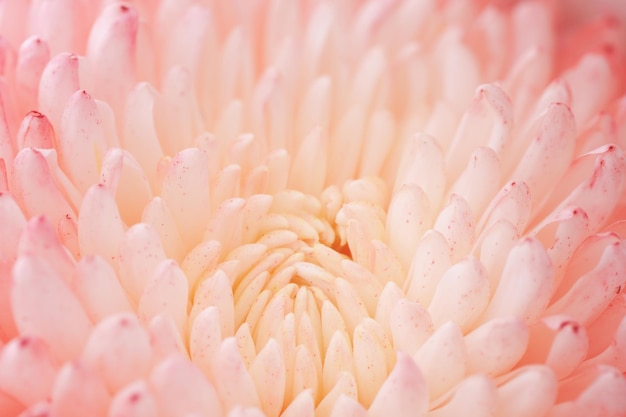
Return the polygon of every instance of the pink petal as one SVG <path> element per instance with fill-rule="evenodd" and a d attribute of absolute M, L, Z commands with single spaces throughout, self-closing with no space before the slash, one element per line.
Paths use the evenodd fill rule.
<path fill-rule="evenodd" d="M 152 364 L 152 353 L 149 339 L 147 334 L 134 315 L 125 313 L 108 317 L 100 322 L 93 331 L 85 347 L 83 357 L 86 363 L 98 372 L 111 392 L 115 392 L 133 381 L 146 375 Z"/>
<path fill-rule="evenodd" d="M 208 178 L 209 174 L 208 167 L 208 160 L 206 154 L 200 150 L 191 148 L 184 150 L 175 156 L 171 161 L 162 183 L 162 198 L 169 208 L 175 220 L 182 238 L 188 245 L 195 245 L 201 238 L 209 219 L 209 206 L 210 198 Z"/>
<path fill-rule="evenodd" d="M 354 362 L 352 348 L 348 340 L 347 335 L 337 330 L 331 338 L 325 353 L 323 367 L 322 382 L 323 392 L 330 392 L 337 383 L 343 373 L 347 373 L 354 374 Z"/>
<path fill-rule="evenodd" d="M 202 370 L 205 374 L 210 375 L 212 372 L 214 358 L 222 342 L 221 327 L 218 307 L 210 306 L 200 312 L 193 320 L 191 327 L 189 339 L 189 349 L 192 362 Z"/>
<path fill-rule="evenodd" d="M 159 314 L 150 321 L 148 329 L 152 350 L 154 355 L 155 361 L 161 361 L 173 354 L 177 354 L 188 357 L 189 355 L 179 330 L 171 317 L 166 314 Z"/>
<path fill-rule="evenodd" d="M 54 383 L 54 387 L 51 393 L 51 405 L 53 414 L 66 417 L 79 417 L 89 415 L 104 415 L 108 409 L 111 399 L 105 385 L 99 375 L 80 362 L 69 362 L 60 370 Z"/>
<path fill-rule="evenodd" d="M 28 148 L 28 147 L 49 149 L 55 147 L 55 134 L 54 129 L 46 116 L 36 111 L 30 111 L 23 119 L 18 132 L 17 141 L 17 145 L 19 149 Z"/>
<path fill-rule="evenodd" d="M 127 386 L 116 394 L 112 402 L 109 410 L 108 417 L 160 417 L 160 411 L 154 396 L 150 391 L 147 383 L 141 379 Z"/>
<path fill-rule="evenodd" d="M 479 146 L 490 146 L 502 161 L 501 152 L 508 138 L 512 123 L 512 106 L 509 98 L 501 88 L 491 84 L 481 85 L 472 92 L 477 83 L 464 86 L 464 90 L 469 93 L 469 100 L 474 93 L 474 97 L 468 109 L 460 123 L 446 156 L 446 165 L 449 178 L 457 178 L 461 171 L 467 164 L 467 156 L 471 154 L 472 150 Z M 460 46 L 454 45 L 457 50 L 451 49 L 444 52 L 451 57 L 462 52 Z M 452 74 L 459 68 L 453 63 L 448 72 Z M 466 58 L 461 55 L 457 59 Z M 462 109 L 468 103 L 463 103 Z"/>
<path fill-rule="evenodd" d="M 442 406 L 436 408 L 432 411 L 428 413 L 428 417 L 454 417 L 462 415 L 473 416 L 491 416 L 495 415 L 497 396 L 495 384 L 489 377 L 480 374 L 469 377 L 463 380 L 453 391 Z"/>
<path fill-rule="evenodd" d="M 409 266 L 414 254 L 420 238 L 430 227 L 432 223 L 432 217 L 427 197 L 420 187 L 413 184 L 409 184 L 400 188 L 394 195 L 387 211 L 387 220 L 385 229 L 386 233 L 386 240 L 389 246 L 400 259 L 405 270 L 408 270 Z"/>
<path fill-rule="evenodd" d="M 255 388 L 254 382 L 243 361 L 239 352 L 236 339 L 231 337 L 224 340 L 220 345 L 214 355 L 210 355 L 212 363 L 212 373 L 218 382 L 216 386 L 217 391 L 221 400 L 224 404 L 226 409 L 231 409 L 237 406 L 260 407 L 260 401 Z M 301 400 L 305 403 L 298 407 L 306 407 L 307 400 Z M 310 396 L 304 396 L 310 399 Z"/>
<path fill-rule="evenodd" d="M 52 354 L 60 360 L 65 360 L 77 356 L 81 351 L 91 330 L 91 324 L 84 310 L 66 282 L 42 260 L 31 255 L 26 255 L 19 258 L 15 263 L 13 269 L 13 287 L 11 298 L 16 325 L 21 334 L 37 335 L 43 339 L 50 347 Z"/>
<path fill-rule="evenodd" d="M 439 207 L 442 199 L 445 186 L 444 164 L 442 152 L 439 148 L 434 139 L 425 135 L 421 135 L 411 139 L 408 143 L 397 171 L 397 177 L 395 181 L 394 190 L 400 190 L 403 185 L 414 184 L 420 187 L 424 192 L 428 198 L 429 205 L 433 210 Z"/>
<path fill-rule="evenodd" d="M 0 390 L 14 398 L 24 405 L 28 406 L 47 398 L 53 386 L 57 368 L 48 347 L 44 341 L 35 337 L 23 336 L 13 340 L 4 347 L 0 353 Z"/>
<path fill-rule="evenodd" d="M 195 253 L 196 247 L 187 254 L 179 231 L 172 214 L 169 208 L 161 197 L 155 197 L 149 202 L 142 206 L 143 210 L 141 217 L 141 222 L 151 225 L 159 235 L 166 255 L 169 258 L 182 262 L 185 255 L 188 257 Z M 187 258 L 182 265 L 183 270 L 187 271 Z M 191 283 L 196 282 L 192 278 L 196 274 L 188 274 Z M 205 245 L 208 242 L 203 242 L 198 246 Z"/>
<path fill-rule="evenodd" d="M 18 250 L 21 255 L 28 255 L 37 257 L 48 264 L 60 278 L 69 283 L 74 271 L 74 262 L 59 241 L 56 232 L 46 217 L 42 216 L 38 216 L 31 219 L 26 226 L 20 238 Z"/>
<path fill-rule="evenodd" d="M 96 323 L 107 317 L 116 313 L 127 312 L 133 311 L 133 308 L 114 271 L 108 263 L 99 256 L 87 255 L 78 262 L 75 272 L 73 282 L 73 286 L 80 301 L 93 322 Z"/>
<path fill-rule="evenodd" d="M 436 231 L 428 231 L 419 242 L 412 260 L 406 284 L 407 299 L 426 305 L 430 303 L 435 292 L 437 283 L 442 275 L 451 265 L 450 252 L 450 248 L 444 236 L 440 233 Z"/>
<path fill-rule="evenodd" d="M 119 115 L 123 107 L 125 97 L 134 82 L 135 66 L 135 57 L 136 39 L 139 21 L 139 16 L 135 9 L 127 5 L 115 4 L 110 4 L 101 12 L 91 28 L 87 45 L 87 56 L 92 64 L 94 81 L 93 90 L 96 96 L 111 104 L 113 111 Z"/>
<path fill-rule="evenodd" d="M 611 337 L 611 343 L 599 354 L 590 358 L 583 363 L 582 367 L 592 366 L 602 364 L 613 366 L 624 372 L 626 369 L 626 317 L 620 315 L 619 317 L 621 320 L 615 331 L 609 334 Z M 592 338 L 593 333 L 589 338 L 593 342 L 591 343 L 598 341 Z"/>
<path fill-rule="evenodd" d="M 123 147 L 135 157 L 142 168 L 151 185 L 153 190 L 158 190 L 157 168 L 163 156 L 163 153 L 156 130 L 153 112 L 154 104 L 157 93 L 148 83 L 139 83 L 133 90 L 129 92 L 126 102 L 124 122 L 122 126 L 123 138 L 122 143 Z"/>
<path fill-rule="evenodd" d="M 37 35 L 48 42 L 51 48 L 51 55 L 54 56 L 61 52 L 68 51 L 80 51 L 84 50 L 84 39 L 86 38 L 88 25 L 86 23 L 84 17 L 84 4 L 77 0 L 63 0 L 58 3 L 50 3 L 46 1 L 34 3 L 31 7 L 29 19 L 30 30 Z"/>
<path fill-rule="evenodd" d="M 202 281 L 195 291 L 194 300 L 190 315 L 191 320 L 201 311 L 210 306 L 214 306 L 218 307 L 221 326 L 221 333 L 224 338 L 234 335 L 234 309 L 235 304 L 232 291 L 231 283 L 226 273 L 221 270 L 217 270 L 214 274 Z"/>
<path fill-rule="evenodd" d="M 557 215 L 553 222 L 545 224 L 541 229 L 537 231 L 536 237 L 548 248 L 548 254 L 552 260 L 555 271 L 555 288 L 558 288 L 565 273 L 568 265 L 578 247 L 589 234 L 588 216 L 582 209 L 573 207 L 574 208 L 567 208 Z"/>
<path fill-rule="evenodd" d="M 524 232 L 531 213 L 531 191 L 526 183 L 519 181 L 511 181 L 505 185 L 493 199 L 478 223 L 478 229 L 488 228 L 492 225 L 501 220 L 505 220 L 513 224 L 516 230 L 520 234 Z"/>
<path fill-rule="evenodd" d="M 79 89 L 79 60 L 78 56 L 68 53 L 61 53 L 50 60 L 50 61 L 45 67 L 40 80 L 39 87 L 38 106 L 41 113 L 45 114 L 57 131 L 61 126 L 61 118 L 65 107 L 72 94 Z"/>
<path fill-rule="evenodd" d="M 17 244 L 21 234 L 26 225 L 26 219 L 20 208 L 10 193 L 0 192 L 0 224 L 2 224 L 2 234 L 0 234 L 0 263 L 11 265 L 17 256 L 18 248 Z"/>
<path fill-rule="evenodd" d="M 386 380 L 378 392 L 373 402 L 369 408 L 369 415 L 373 417 L 381 417 L 391 415 L 401 417 L 416 417 L 425 415 L 428 408 L 428 386 L 426 380 L 411 357 L 398 351 L 396 364 Z"/>
<path fill-rule="evenodd" d="M 559 394 L 559 403 L 550 417 L 562 417 L 567 415 L 582 416 L 604 416 L 617 417 L 626 414 L 626 379 L 620 371 L 609 366 L 600 365 L 596 367 L 588 368 L 563 382 Z"/>
<path fill-rule="evenodd" d="M 320 193 L 324 188 L 326 177 L 326 172 L 328 140 L 328 134 L 318 128 L 314 128 L 310 132 L 306 132 L 306 135 L 300 144 L 294 158 L 289 175 L 289 185 L 301 191 L 315 195 Z M 309 175 L 314 170 L 316 175 Z"/>
<path fill-rule="evenodd" d="M 119 260 L 120 280 L 123 286 L 129 295 L 134 301 L 138 302 L 145 289 L 149 279 L 154 273 L 158 265 L 165 260 L 165 255 L 158 235 L 152 227 L 146 224 L 140 223 L 131 227 L 125 234 L 119 246 Z"/>
<path fill-rule="evenodd" d="M 239 406 L 237 406 L 228 413 L 227 417 L 266 417 L 266 414 L 257 408 L 250 407 L 246 408 Z"/>
<path fill-rule="evenodd" d="M 78 239 L 82 255 L 99 255 L 116 268 L 120 251 L 120 244 L 124 235 L 125 226 L 122 222 L 118 209 L 111 191 L 104 184 L 98 184 L 91 187 L 86 193 L 81 206 L 78 221 Z"/>
<path fill-rule="evenodd" d="M 305 390 L 300 393 L 286 408 L 281 415 L 281 417 L 314 417 L 314 409 L 315 407 L 311 392 L 309 390 Z"/>
<path fill-rule="evenodd" d="M 214 270 L 221 254 L 221 245 L 219 241 L 213 240 L 208 240 L 199 244 L 188 253 L 182 262 L 181 267 L 189 279 L 189 286 L 193 288 L 202 275 L 207 272 Z"/>
<path fill-rule="evenodd" d="M 148 278 L 138 303 L 138 317 L 145 323 L 149 322 L 152 318 L 162 313 L 169 315 L 173 320 L 179 333 L 182 334 L 185 332 L 187 319 L 187 306 L 189 294 L 187 279 L 184 273 L 173 260 L 163 260 L 155 269 L 150 278 Z"/>
<path fill-rule="evenodd" d="M 578 368 L 587 355 L 588 347 L 588 338 L 584 328 L 578 323 L 567 316 L 552 316 L 543 319 L 531 327 L 529 348 L 519 364 L 522 365 L 532 363 L 544 363 L 552 368 L 557 378 L 563 379 Z"/>
<path fill-rule="evenodd" d="M 331 412 L 329 417 L 367 417 L 370 415 L 366 409 L 356 400 L 348 396 L 342 394 L 338 398 Z"/>
<path fill-rule="evenodd" d="M 58 187 L 43 154 L 37 150 L 29 148 L 19 152 L 14 160 L 13 171 L 13 187 L 15 196 L 29 216 L 46 215 L 54 227 L 67 215 L 74 217 L 74 211 Z"/>
<path fill-rule="evenodd" d="M 617 205 L 621 190 L 624 184 L 624 172 L 626 172 L 626 163 L 623 152 L 620 148 L 614 145 L 607 145 L 581 156 L 573 162 L 570 168 L 561 181 L 560 185 L 550 197 L 545 206 L 535 214 L 536 220 L 545 216 L 548 221 L 554 214 L 548 216 L 547 210 L 554 208 L 553 213 L 559 213 L 567 206 L 578 206 L 589 216 L 589 227 L 593 232 L 603 225 Z"/>
<path fill-rule="evenodd" d="M 185 359 L 178 355 L 173 355 L 159 364 L 152 372 L 150 376 L 150 384 L 155 395 L 158 406 L 164 417 L 177 417 L 196 412 L 209 416 L 222 415 L 223 407 L 214 387 L 198 369 Z"/>
<path fill-rule="evenodd" d="M 622 241 L 606 246 L 597 265 L 593 269 L 582 276 L 574 283 L 568 292 L 548 309 L 548 314 L 566 314 L 583 325 L 588 324 L 600 315 L 614 297 L 617 292 L 626 284 L 626 250 Z"/>
<path fill-rule="evenodd" d="M 461 174 L 450 190 L 450 194 L 456 194 L 466 201 L 475 218 L 478 218 L 479 214 L 483 212 L 498 190 L 501 183 L 501 171 L 500 162 L 497 155 L 491 148 L 485 147 L 477 147 L 471 155 L 466 168 Z M 481 184 L 481 187 L 475 187 L 474 184 Z"/>
<path fill-rule="evenodd" d="M 254 381 L 257 392 L 260 398 L 263 410 L 268 417 L 278 416 L 283 406 L 283 401 L 285 393 L 285 365 L 283 361 L 282 355 L 275 340 L 270 339 L 266 345 L 259 352 L 250 369 L 250 373 Z"/>
<path fill-rule="evenodd" d="M 18 99 L 21 111 L 20 115 L 37 108 L 38 92 L 41 77 L 45 67 L 50 59 L 50 51 L 47 42 L 40 38 L 33 36 L 23 41 L 19 48 L 16 66 L 16 88 L 18 92 Z"/>
<path fill-rule="evenodd" d="M 86 91 L 82 90 L 74 93 L 69 99 L 62 116 L 58 145 L 60 164 L 81 193 L 85 192 L 90 185 L 97 182 L 99 171 L 99 161 L 104 154 L 106 147 L 106 140 L 95 101 Z"/>
<path fill-rule="evenodd" d="M 316 413 L 323 417 L 330 416 L 335 405 L 342 396 L 350 397 L 353 401 L 357 402 L 357 384 L 352 374 L 348 372 L 342 372 L 337 380 L 337 382 L 333 388 L 326 395 L 322 401 L 320 401 L 316 409 Z"/>
<path fill-rule="evenodd" d="M 107 185 L 113 190 L 115 190 L 116 201 L 122 217 L 127 224 L 133 224 L 139 222 L 141 218 L 142 212 L 152 197 L 150 185 L 141 167 L 132 154 L 122 149 L 117 148 L 113 148 L 108 150 L 103 157 L 100 178 L 100 182 Z"/>
<path fill-rule="evenodd" d="M 612 73 L 609 63 L 605 56 L 590 53 L 582 57 L 577 66 L 571 69 L 564 74 L 565 81 L 569 84 L 572 91 L 572 111 L 578 124 L 583 125 L 595 114 L 600 111 L 610 97 L 615 86 L 615 78 Z M 594 85 L 594 88 L 590 88 L 589 85 Z"/>
<path fill-rule="evenodd" d="M 574 117 L 567 105 L 560 103 L 553 103 L 547 109 L 545 113 L 541 118 L 538 132 L 522 157 L 512 177 L 526 183 L 531 191 L 532 200 L 535 205 L 546 197 L 547 193 L 556 185 L 561 177 L 566 171 L 574 155 L 575 138 L 576 132 Z"/>
<path fill-rule="evenodd" d="M 401 299 L 396 303 L 391 312 L 390 322 L 391 334 L 393 341 L 393 345 L 396 350 L 405 352 L 411 355 L 415 354 L 422 345 L 431 337 L 435 330 L 432 320 L 426 309 L 418 303 Z"/>
<path fill-rule="evenodd" d="M 509 417 L 533 417 L 546 415 L 555 402 L 557 391 L 557 382 L 553 373 L 549 368 L 541 366 L 532 366 L 518 369 L 507 375 L 498 384 L 498 404 L 496 410 L 496 415 L 505 415 Z"/>
<path fill-rule="evenodd" d="M 386 158 L 390 151 L 393 144 L 392 138 L 396 132 L 397 128 L 397 123 L 392 113 L 383 109 L 374 111 L 365 130 L 365 135 L 361 157 L 359 163 L 359 169 L 358 178 L 362 178 L 371 175 L 379 175 Z"/>
<path fill-rule="evenodd" d="M 413 357 L 420 369 L 422 374 L 428 383 L 428 390 L 431 401 L 436 399 L 461 381 L 466 372 L 467 356 L 466 349 L 462 334 L 458 326 L 451 322 L 447 322 L 435 331 L 435 333 L 427 340 Z"/>
<path fill-rule="evenodd" d="M 474 372 L 480 372 L 492 376 L 499 376 L 513 368 L 524 354 L 528 346 L 529 334 L 526 324 L 520 318 L 510 317 L 491 320 L 474 330 L 465 337 L 465 343 L 467 350 L 468 362 L 468 369 Z"/>
<path fill-rule="evenodd" d="M 553 272 L 551 263 L 546 251 L 539 241 L 531 238 L 524 238 L 510 251 L 498 286 L 487 309 L 482 317 L 481 322 L 485 322 L 492 318 L 510 316 L 515 316 L 521 318 L 528 323 L 537 319 L 543 312 L 549 301 L 553 285 Z"/>
<path fill-rule="evenodd" d="M 489 302 L 490 294 L 489 281 L 485 270 L 480 262 L 474 259 L 469 259 L 455 264 L 444 273 L 439 282 L 436 290 L 428 309 L 435 327 L 439 327 L 449 320 L 458 324 L 463 332 L 467 332 L 483 312 Z"/>
<path fill-rule="evenodd" d="M 520 236 L 514 225 L 506 220 L 500 220 L 490 227 L 483 231 L 477 241 L 474 251 L 479 253 L 480 260 L 487 272 L 490 283 L 490 287 L 492 294 L 497 287 L 509 254 L 512 248 L 518 243 Z"/>

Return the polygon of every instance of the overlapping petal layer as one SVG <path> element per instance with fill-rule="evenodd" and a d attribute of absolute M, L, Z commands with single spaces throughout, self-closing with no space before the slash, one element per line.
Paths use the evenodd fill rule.
<path fill-rule="evenodd" d="M 626 416 L 626 175 L 626 27 L 617 2 L 597 5 L 614 14 L 576 13 L 575 1 L 315 0 L 222 1 L 218 0 L 109 1 L 65 0 L 60 2 L 5 0 L 0 6 L 0 414 L 10 416 L 349 416 Z"/>

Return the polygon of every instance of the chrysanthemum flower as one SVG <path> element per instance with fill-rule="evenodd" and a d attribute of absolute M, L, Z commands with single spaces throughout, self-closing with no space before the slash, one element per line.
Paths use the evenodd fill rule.
<path fill-rule="evenodd" d="M 626 160 L 626 35 L 622 2 L 442 0 L 137 0 L 133 2 L 77 0 L 3 0 L 0 7 L 0 415 L 67 417 L 359 416 L 500 417 L 626 416 Z"/>

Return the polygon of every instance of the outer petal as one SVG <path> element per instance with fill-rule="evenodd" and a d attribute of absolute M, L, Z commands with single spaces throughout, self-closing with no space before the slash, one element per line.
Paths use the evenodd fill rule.
<path fill-rule="evenodd" d="M 401 417 L 417 417 L 425 415 L 428 408 L 428 386 L 422 374 L 412 358 L 408 355 L 398 351 L 396 364 L 389 376 L 380 389 L 377 394 L 369 409 L 370 416 L 375 417 L 383 417 L 391 415 Z"/>
<path fill-rule="evenodd" d="M 84 310 L 66 283 L 41 259 L 27 255 L 19 258 L 13 266 L 13 280 L 14 284 L 11 297 L 15 322 L 21 334 L 37 335 L 46 341 L 55 357 L 61 360 L 65 360 L 78 356 L 82 350 L 91 329 L 91 324 Z"/>

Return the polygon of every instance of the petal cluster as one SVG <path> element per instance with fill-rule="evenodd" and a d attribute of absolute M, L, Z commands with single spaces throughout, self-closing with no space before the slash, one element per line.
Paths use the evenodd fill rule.
<path fill-rule="evenodd" d="M 307 416 L 549 417 L 626 416 L 626 109 L 626 20 L 617 0 L 586 9 L 574 1 L 328 0 L 185 0 L 87 1 L 6 0 L 0 3 L 0 414 L 4 416 L 94 417 Z"/>

